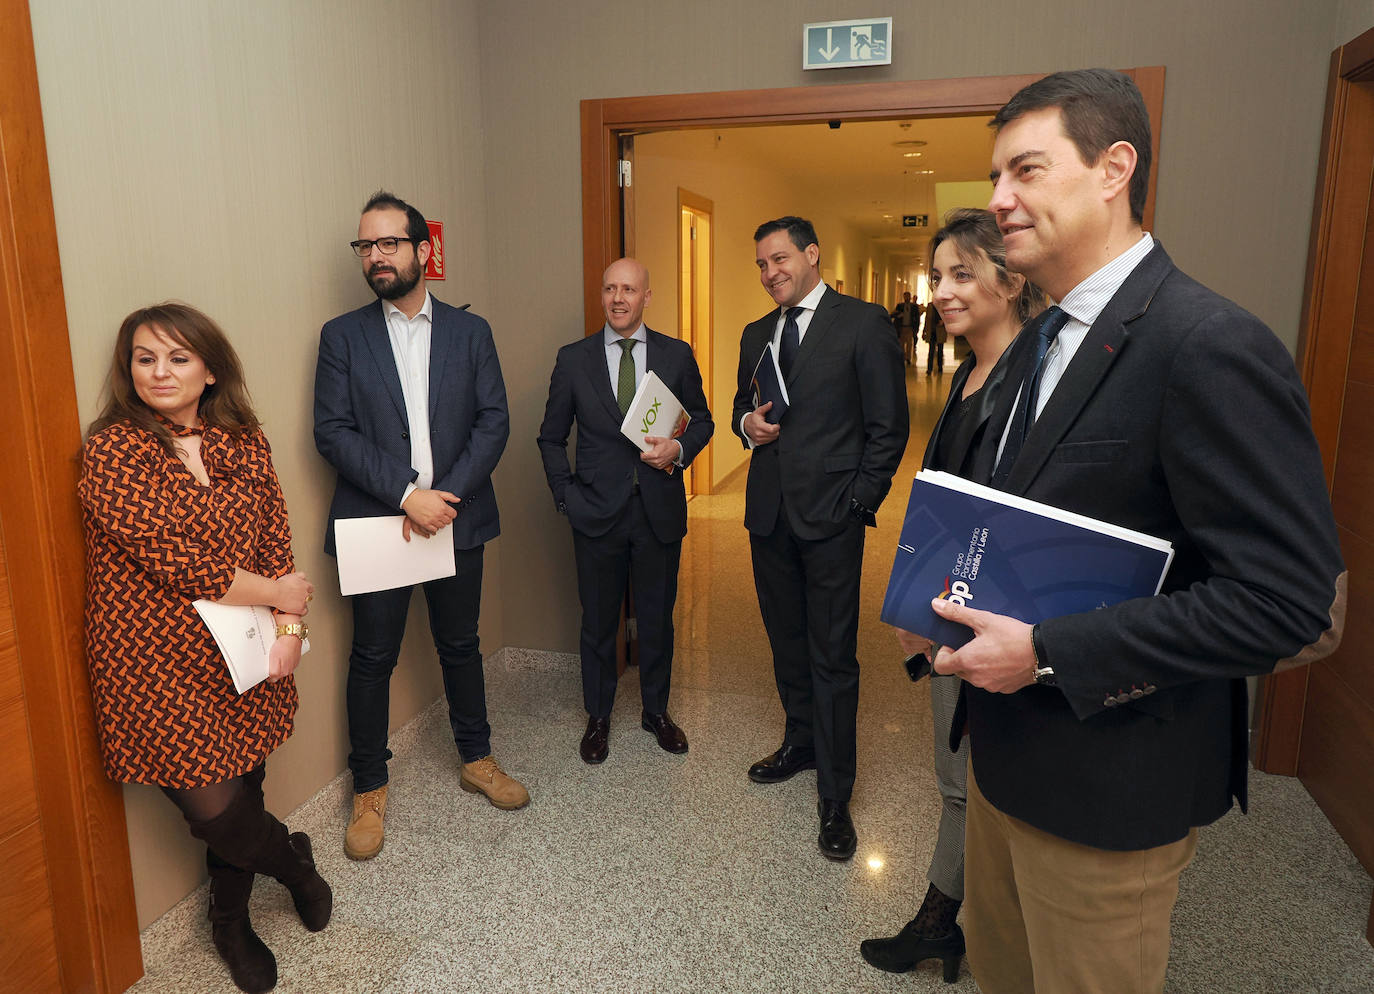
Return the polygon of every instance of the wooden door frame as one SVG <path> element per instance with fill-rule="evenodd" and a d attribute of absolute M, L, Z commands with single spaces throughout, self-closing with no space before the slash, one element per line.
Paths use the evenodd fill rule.
<path fill-rule="evenodd" d="M 584 327 L 593 328 L 602 325 L 599 291 L 600 273 L 618 256 L 622 241 L 618 177 L 619 135 L 632 131 L 813 122 L 875 120 L 995 113 L 1012 95 L 1044 74 L 953 79 L 807 86 L 787 88 L 584 100 L 580 104 L 582 177 L 584 295 Z M 1143 94 L 1152 127 L 1152 165 L 1143 225 L 1152 230 L 1159 155 L 1165 68 L 1153 66 L 1122 70 L 1134 79 Z"/>
<path fill-rule="evenodd" d="M 706 214 L 710 219 L 706 252 L 707 263 L 705 277 L 708 282 L 707 296 L 714 306 L 714 258 L 715 219 L 713 201 L 678 187 L 678 327 L 680 332 L 685 305 L 694 309 L 693 332 L 693 347 L 698 357 L 698 365 L 703 366 L 703 390 L 709 410 L 713 401 L 713 381 L 714 345 L 711 337 L 714 331 L 713 315 L 709 313 L 703 317 L 695 312 L 696 301 L 685 302 L 681 291 L 680 276 L 684 263 L 680 233 L 681 213 L 686 209 Z M 693 487 L 688 496 L 711 494 L 713 490 L 712 447 L 708 444 L 693 462 Z M 706 349 L 701 349 L 703 319 L 705 324 Z M 701 360 L 702 350 L 706 355 L 705 364 Z"/>
<path fill-rule="evenodd" d="M 10 567 L 21 680 L 37 773 L 37 794 L 56 930 L 58 959 L 64 991 L 124 991 L 143 974 L 122 792 L 104 776 L 98 745 L 84 652 L 84 546 L 76 488 L 81 437 L 30 19 L 27 0 L 0 0 L 0 147 L 0 395 L 7 399 L 5 431 L 0 432 L 0 515 Z"/>
<path fill-rule="evenodd" d="M 1336 450 L 1344 402 L 1346 374 L 1352 343 L 1357 295 L 1374 168 L 1374 86 L 1364 85 L 1374 83 L 1374 29 L 1332 51 L 1298 346 L 1298 366 L 1311 403 L 1313 429 L 1321 450 L 1328 491 L 1334 480 Z M 1254 767 L 1265 772 L 1296 776 L 1310 668 L 1301 667 L 1262 680 L 1255 722 Z M 1374 943 L 1374 913 L 1372 909 L 1369 936 Z"/>

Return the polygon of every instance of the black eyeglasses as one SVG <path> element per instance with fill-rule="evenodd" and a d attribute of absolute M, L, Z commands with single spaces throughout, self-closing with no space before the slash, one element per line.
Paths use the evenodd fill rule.
<path fill-rule="evenodd" d="M 357 240 L 350 242 L 350 246 L 359 257 L 366 257 L 374 246 L 384 255 L 395 255 L 400 242 L 412 242 L 412 238 L 404 237 L 387 237 L 374 240 Z"/>

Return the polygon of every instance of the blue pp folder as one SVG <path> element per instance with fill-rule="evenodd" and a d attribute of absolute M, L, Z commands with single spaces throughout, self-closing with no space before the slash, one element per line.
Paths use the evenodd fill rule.
<path fill-rule="evenodd" d="M 771 401 L 773 405 L 764 417 L 769 424 L 778 424 L 789 408 L 791 402 L 772 346 L 770 342 L 765 347 L 755 368 L 752 380 L 753 403 L 756 408 Z"/>
<path fill-rule="evenodd" d="M 924 636 L 939 644 L 957 648 L 972 640 L 972 629 L 938 617 L 930 606 L 931 599 L 939 597 L 1031 623 L 1058 616 L 1089 611 L 1131 598 L 1158 594 L 1173 556 L 1173 546 L 1167 541 L 970 482 L 946 473 L 923 470 L 915 478 L 881 614 L 882 621 Z"/>

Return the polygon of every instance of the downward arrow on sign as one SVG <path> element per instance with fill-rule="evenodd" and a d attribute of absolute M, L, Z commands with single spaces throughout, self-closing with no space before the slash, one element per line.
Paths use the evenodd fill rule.
<path fill-rule="evenodd" d="M 826 43 L 827 47 L 820 49 L 819 54 L 827 61 L 831 60 L 839 53 L 840 49 L 833 46 L 833 29 L 827 29 L 827 38 Z"/>

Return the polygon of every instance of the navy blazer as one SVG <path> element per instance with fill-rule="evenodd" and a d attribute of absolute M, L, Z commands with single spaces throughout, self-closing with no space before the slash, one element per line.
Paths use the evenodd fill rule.
<path fill-rule="evenodd" d="M 324 549 L 334 555 L 334 523 L 337 519 L 402 514 L 400 502 L 408 485 L 419 476 L 412 467 L 409 426 L 401 384 L 380 300 L 327 322 L 321 333 L 315 385 L 314 434 L 317 450 L 338 471 L 337 483 L 329 513 Z M 433 489 L 450 491 L 461 498 L 451 530 L 455 549 L 474 549 L 499 534 L 499 518 L 491 477 L 510 434 L 506 392 L 490 327 L 484 319 L 434 299 L 429 370 L 429 417 L 434 470 Z"/>
<path fill-rule="evenodd" d="M 780 424 L 779 440 L 753 449 L 746 484 L 745 527 L 755 535 L 771 535 L 785 494 L 790 526 L 804 540 L 819 540 L 838 534 L 848 523 L 851 497 L 875 512 L 886 496 L 908 440 L 909 420 L 902 355 L 884 308 L 826 289 L 819 301 L 786 381 L 791 406 Z M 773 338 L 780 310 L 775 309 L 743 329 L 731 428 L 748 447 L 740 428 L 741 417 L 754 409 L 751 378 L 765 347 Z"/>
<path fill-rule="evenodd" d="M 544 419 L 537 439 L 547 481 L 556 505 L 562 505 L 574 529 L 593 538 L 606 534 L 630 499 L 636 471 L 644 499 L 645 514 L 656 537 L 664 544 L 682 539 L 687 529 L 686 501 L 681 469 L 666 474 L 640 461 L 641 450 L 619 431 L 623 420 L 609 375 L 602 330 L 559 349 L 551 379 Z M 703 392 L 701 375 L 690 345 L 647 328 L 645 370 L 654 372 L 681 402 L 691 419 L 681 438 L 684 465 L 690 465 L 712 436 L 715 427 Z M 574 419 L 577 423 L 576 472 L 570 467 L 566 446 Z"/>
<path fill-rule="evenodd" d="M 1037 644 L 1043 663 L 1054 668 L 1059 687 L 1029 686 L 1014 694 L 993 694 L 965 685 L 973 764 L 980 790 L 1000 810 L 1064 839 L 1110 850 L 1137 850 L 1170 843 L 1227 812 L 1236 797 L 1245 805 L 1248 746 L 1247 676 L 1319 657 L 1336 647 L 1344 614 L 1345 574 L 1304 390 L 1287 349 L 1261 321 L 1178 271 L 1158 242 L 1097 318 L 1031 430 L 1006 482 L 1007 491 L 1166 539 L 1176 551 L 1161 594 L 1040 622 Z M 989 425 L 1003 425 L 1017 390 L 1005 389 Z M 983 444 L 995 450 L 1001 432 L 990 427 Z"/>

